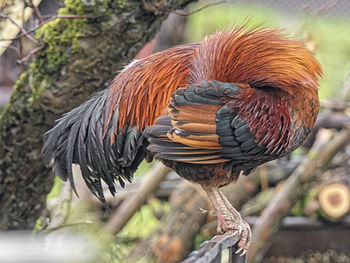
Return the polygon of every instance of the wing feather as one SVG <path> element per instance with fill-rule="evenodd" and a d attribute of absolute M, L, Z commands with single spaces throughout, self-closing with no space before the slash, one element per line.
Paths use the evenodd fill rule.
<path fill-rule="evenodd" d="M 190 85 L 184 89 L 179 89 L 172 95 L 168 108 L 169 115 L 159 118 L 156 125 L 147 128 L 144 132 L 145 136 L 149 138 L 151 144 L 148 148 L 149 150 L 157 153 L 157 158 L 182 162 L 200 164 L 205 164 L 222 163 L 231 160 L 223 156 L 221 152 L 222 148 L 219 142 L 219 137 L 217 133 L 217 127 L 216 114 L 226 102 L 227 94 L 231 95 L 238 89 L 236 85 L 228 85 L 214 81 L 204 81 L 199 85 Z"/>

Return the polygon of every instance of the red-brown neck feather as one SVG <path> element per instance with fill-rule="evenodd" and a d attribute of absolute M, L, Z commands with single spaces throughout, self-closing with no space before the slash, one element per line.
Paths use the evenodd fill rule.
<path fill-rule="evenodd" d="M 273 87 L 281 89 L 291 94 L 300 92 L 300 89 L 312 90 L 317 91 L 318 84 L 316 79 L 321 73 L 321 66 L 308 50 L 300 43 L 294 40 L 281 36 L 280 32 L 276 30 L 266 29 L 257 29 L 249 31 L 245 31 L 244 27 L 235 29 L 231 32 L 219 32 L 203 40 L 197 53 L 193 65 L 194 69 L 191 76 L 192 82 L 198 82 L 203 79 L 211 79 L 225 82 L 250 84 L 253 87 Z"/>

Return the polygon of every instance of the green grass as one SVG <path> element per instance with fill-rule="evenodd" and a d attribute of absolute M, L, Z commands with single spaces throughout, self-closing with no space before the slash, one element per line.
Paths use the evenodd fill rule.
<path fill-rule="evenodd" d="M 188 38 L 190 42 L 199 42 L 207 35 L 211 34 L 219 30 L 223 30 L 232 28 L 236 25 L 241 25 L 247 23 L 247 28 L 251 28 L 259 25 L 272 26 L 276 25 L 278 14 L 271 9 L 263 8 L 257 5 L 249 5 L 251 6 L 235 4 L 223 4 L 207 8 L 190 16 L 189 16 L 186 30 Z M 193 9 L 197 9 L 202 4 L 193 5 Z"/>
<path fill-rule="evenodd" d="M 327 98 L 332 97 L 339 98 L 341 97 L 340 92 L 342 85 L 346 77 L 350 72 L 350 20 L 346 21 L 334 19 L 328 19 L 305 17 L 306 24 L 305 29 L 310 33 L 317 46 L 316 58 L 319 60 L 322 65 L 324 74 L 323 78 L 319 80 L 321 85 L 320 94 L 321 98 Z"/>

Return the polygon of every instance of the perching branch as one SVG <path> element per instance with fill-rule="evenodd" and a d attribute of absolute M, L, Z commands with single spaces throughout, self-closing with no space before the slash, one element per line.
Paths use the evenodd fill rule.
<path fill-rule="evenodd" d="M 229 252 L 230 262 L 239 263 L 244 263 L 246 255 L 242 257 L 240 255 L 236 255 L 235 252 L 238 248 L 234 245 L 237 244 L 239 240 L 239 236 L 237 231 L 234 232 L 230 231 L 222 235 L 215 236 L 210 240 L 203 242 L 200 249 L 191 253 L 189 257 L 180 263 L 191 263 L 202 262 L 200 263 L 209 262 L 221 262 L 221 256 L 222 250 L 229 248 Z"/>

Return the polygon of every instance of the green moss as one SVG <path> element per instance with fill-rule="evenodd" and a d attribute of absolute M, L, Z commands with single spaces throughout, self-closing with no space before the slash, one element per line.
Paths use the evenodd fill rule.
<path fill-rule="evenodd" d="M 44 44 L 45 48 L 37 54 L 38 59 L 36 63 L 33 64 L 34 69 L 39 71 L 42 73 L 52 73 L 56 72 L 59 67 L 69 59 L 70 55 L 78 51 L 80 46 L 79 37 L 83 36 L 83 32 L 85 23 L 85 19 L 66 19 L 62 18 L 53 21 L 45 25 L 38 30 L 37 34 L 37 38 L 41 40 Z"/>
<path fill-rule="evenodd" d="M 59 13 L 60 15 L 71 14 L 76 14 L 80 15 L 84 14 L 84 5 L 82 1 L 80 0 L 65 0 L 65 6 L 67 7 L 59 9 Z"/>
<path fill-rule="evenodd" d="M 21 90 L 23 86 L 24 86 L 27 81 L 28 77 L 28 74 L 29 73 L 26 72 L 22 73 L 19 77 L 19 78 L 16 83 L 14 87 L 13 87 L 15 91 L 17 91 Z"/>
<path fill-rule="evenodd" d="M 72 19 L 68 18 L 59 18 L 61 19 L 56 19 L 44 25 L 37 31 L 36 36 L 45 47 L 36 54 L 36 61 L 30 65 L 30 70 L 33 74 L 33 78 L 30 82 L 30 86 L 32 87 L 32 95 L 30 99 L 33 101 L 38 98 L 44 89 L 51 84 L 54 76 L 60 69 L 62 65 L 68 61 L 72 54 L 78 52 L 80 45 L 79 38 L 83 36 L 86 22 L 86 18 L 76 18 Z M 59 15 L 74 14 L 80 15 L 84 13 L 83 7 L 85 7 L 80 0 L 69 0 L 65 1 L 66 7 L 59 10 Z"/>
<path fill-rule="evenodd" d="M 66 62 L 72 53 L 76 52 L 79 48 L 79 37 L 83 36 L 86 20 L 85 18 L 61 18 L 52 21 L 49 23 L 41 27 L 37 32 L 36 36 L 46 47 L 37 54 L 38 59 L 34 66 L 34 68 L 40 71 L 42 70 L 46 73 L 51 73 L 57 71 L 58 67 L 62 65 L 62 63 Z M 84 6 L 80 0 L 65 0 L 66 7 L 59 10 L 59 15 L 64 15 L 71 14 L 82 15 L 84 12 L 83 8 Z M 68 48 L 71 47 L 71 50 Z"/>

